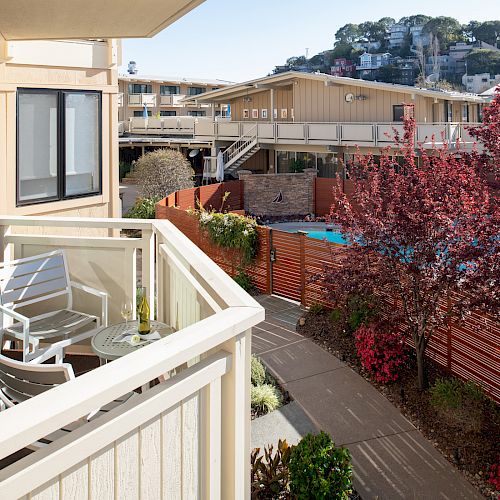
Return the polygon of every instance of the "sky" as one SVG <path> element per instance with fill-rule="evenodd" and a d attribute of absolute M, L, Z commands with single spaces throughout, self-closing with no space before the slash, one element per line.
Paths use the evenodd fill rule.
<path fill-rule="evenodd" d="M 148 75 L 210 78 L 240 82 L 264 76 L 271 72 L 276 65 L 284 64 L 288 57 L 305 55 L 308 47 L 310 56 L 333 47 L 334 35 L 338 28 L 348 23 L 358 23 L 377 20 L 388 16 L 396 19 L 413 14 L 425 14 L 431 16 L 452 16 L 464 24 L 472 19 L 479 21 L 500 19 L 500 0 L 483 0 L 477 4 L 470 0 L 423 0 L 408 2 L 397 0 L 252 0 L 244 2 L 240 0 L 206 0 L 203 4 L 151 39 L 123 40 L 122 72 L 126 72 L 128 60 L 136 61 L 139 74 Z M 473 9 L 474 4 L 481 8 Z"/>

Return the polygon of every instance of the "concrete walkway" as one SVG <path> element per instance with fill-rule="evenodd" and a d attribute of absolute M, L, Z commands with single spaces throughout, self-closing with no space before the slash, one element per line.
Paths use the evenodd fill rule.
<path fill-rule="evenodd" d="M 293 401 L 277 410 L 253 420 L 251 426 L 251 449 L 260 448 L 263 453 L 265 446 L 272 444 L 275 450 L 279 440 L 286 440 L 289 445 L 296 445 L 307 433 L 317 433 L 317 428 L 302 408 L 296 401 Z"/>
<path fill-rule="evenodd" d="M 270 296 L 262 296 L 257 299 L 266 309 L 266 320 L 253 329 L 253 352 L 260 357 L 272 373 L 284 386 L 301 406 L 317 427 L 330 433 L 337 445 L 343 445 L 349 448 L 353 457 L 355 487 L 364 500 L 379 499 L 447 499 L 451 500 L 464 499 L 470 500 L 482 498 L 477 492 L 441 455 L 423 435 L 383 396 L 370 384 L 338 359 L 308 339 L 296 333 L 295 325 L 302 312 L 299 306 L 285 300 Z"/>

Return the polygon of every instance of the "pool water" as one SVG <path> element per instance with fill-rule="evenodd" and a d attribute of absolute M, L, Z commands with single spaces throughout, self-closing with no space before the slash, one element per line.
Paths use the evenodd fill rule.
<path fill-rule="evenodd" d="M 301 231 L 307 232 L 307 237 L 320 240 L 326 240 L 333 243 L 347 245 L 347 241 L 342 237 L 338 227 L 332 226 L 327 226 L 327 224 L 323 222 L 281 222 L 268 225 L 272 228 L 283 231 L 294 233 Z M 334 229 L 331 231 L 326 231 L 327 227 Z"/>
<path fill-rule="evenodd" d="M 338 244 L 347 244 L 347 241 L 342 237 L 341 233 L 333 231 L 311 231 L 306 235 L 311 238 L 323 240 L 325 239 L 330 242 Z"/>

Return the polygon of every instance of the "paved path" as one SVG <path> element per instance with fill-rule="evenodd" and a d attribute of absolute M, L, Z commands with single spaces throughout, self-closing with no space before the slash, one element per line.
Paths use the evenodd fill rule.
<path fill-rule="evenodd" d="M 330 433 L 337 444 L 348 446 L 353 457 L 353 465 L 356 488 L 364 500 L 417 499 L 426 499 L 472 500 L 482 498 L 477 492 L 441 455 L 432 445 L 392 404 L 364 379 L 335 357 L 295 331 L 296 322 L 302 313 L 298 305 L 272 296 L 262 296 L 257 299 L 266 309 L 266 320 L 253 329 L 253 352 L 258 355 L 274 375 L 285 387 L 318 427 Z"/>
<path fill-rule="evenodd" d="M 139 191 L 138 185 L 132 184 L 120 184 L 120 191 L 123 195 L 122 208 L 122 214 L 125 215 L 129 209 L 133 207 L 138 196 L 138 189 Z"/>
<path fill-rule="evenodd" d="M 301 438 L 310 432 L 317 433 L 317 428 L 302 408 L 296 401 L 293 401 L 277 410 L 253 420 L 251 426 L 251 449 L 259 447 L 263 453 L 265 446 L 272 444 L 275 450 L 279 440 L 286 439 L 287 443 L 291 445 L 297 444 Z"/>

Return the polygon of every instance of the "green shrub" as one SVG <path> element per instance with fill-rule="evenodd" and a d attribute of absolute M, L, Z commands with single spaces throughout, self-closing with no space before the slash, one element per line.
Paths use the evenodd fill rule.
<path fill-rule="evenodd" d="M 209 239 L 217 245 L 227 248 L 239 249 L 242 251 L 245 262 L 250 262 L 255 258 L 258 248 L 258 241 L 257 224 L 254 218 L 232 213 L 209 212 L 201 210 L 197 214 L 199 218 L 200 227 L 208 232 Z"/>
<path fill-rule="evenodd" d="M 289 164 L 289 169 L 290 173 L 302 173 L 304 170 L 306 166 L 304 161 L 295 159 L 296 160 L 292 160 Z"/>
<path fill-rule="evenodd" d="M 119 161 L 119 177 L 120 183 L 124 177 L 130 172 L 131 168 L 131 164 L 126 162 L 121 161 L 120 163 Z"/>
<path fill-rule="evenodd" d="M 138 175 L 141 197 L 146 198 L 158 197 L 161 199 L 174 192 L 180 190 L 194 187 L 194 182 L 193 180 L 194 172 L 188 160 L 178 151 L 170 149 L 159 149 L 146 153 L 138 159 L 134 168 Z"/>
<path fill-rule="evenodd" d="M 430 389 L 431 399 L 431 403 L 438 408 L 447 409 L 460 409 L 464 404 L 477 403 L 484 401 L 486 397 L 482 389 L 472 382 L 463 382 L 454 378 L 438 379 Z"/>
<path fill-rule="evenodd" d="M 275 410 L 281 406 L 281 395 L 277 388 L 269 384 L 264 384 L 257 386 L 251 386 L 251 408 L 259 415 L 263 415 Z"/>
<path fill-rule="evenodd" d="M 125 214 L 125 218 L 150 219 L 155 219 L 155 206 L 161 198 L 159 197 L 153 197 L 151 198 L 144 198 L 137 200 L 133 207 Z"/>
<path fill-rule="evenodd" d="M 365 297 L 358 295 L 352 295 L 347 302 L 347 320 L 348 332 L 352 333 L 358 329 L 361 325 L 366 324 L 376 316 L 377 310 L 376 303 L 373 297 Z"/>
<path fill-rule="evenodd" d="M 289 487 L 289 471 L 288 467 L 292 448 L 288 445 L 286 441 L 279 440 L 276 451 L 273 455 L 273 446 L 270 445 L 264 449 L 264 457 L 260 453 L 260 449 L 256 448 L 251 455 L 251 496 L 253 500 L 268 500 L 282 498 L 288 493 Z"/>
<path fill-rule="evenodd" d="M 318 315 L 324 312 L 325 309 L 323 304 L 319 303 L 320 302 L 315 302 L 309 306 L 309 313 L 311 313 L 313 315 Z"/>
<path fill-rule="evenodd" d="M 334 500 L 347 499 L 352 490 L 352 475 L 351 456 L 348 448 L 336 447 L 327 433 L 321 431 L 318 435 L 308 434 L 292 449 L 289 468 L 290 472 L 290 492 L 299 500 L 313 499 L 318 500 Z"/>
<path fill-rule="evenodd" d="M 252 290 L 253 286 L 252 280 L 250 276 L 244 271 L 240 270 L 237 275 L 233 277 L 234 281 L 240 285 L 244 290 L 248 292 L 248 291 Z"/>
<path fill-rule="evenodd" d="M 344 315 L 341 309 L 339 308 L 334 308 L 330 313 L 330 319 L 333 324 L 336 325 L 344 321 Z"/>
<path fill-rule="evenodd" d="M 266 380 L 266 372 L 265 368 L 260 359 L 253 355 L 252 354 L 251 361 L 251 381 L 252 385 L 256 386 L 263 385 Z"/>

